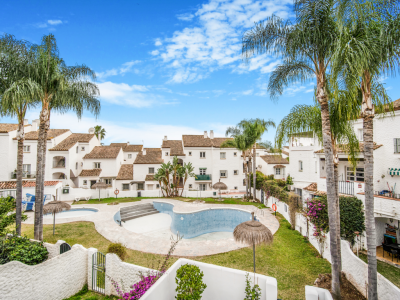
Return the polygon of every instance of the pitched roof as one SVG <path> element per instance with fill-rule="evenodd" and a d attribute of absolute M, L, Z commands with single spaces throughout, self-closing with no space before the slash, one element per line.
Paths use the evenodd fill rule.
<path fill-rule="evenodd" d="M 305 190 L 315 192 L 319 189 L 317 189 L 317 184 L 318 183 L 314 182 L 312 183 L 303 189 Z"/>
<path fill-rule="evenodd" d="M 18 124 L 4 123 L 0 123 L 0 133 L 7 133 L 18 129 Z"/>
<path fill-rule="evenodd" d="M 134 162 L 134 164 L 160 164 L 164 162 L 164 160 L 160 157 L 162 157 L 162 153 L 160 148 L 144 148 L 145 151 L 146 149 L 146 155 L 143 155 L 143 151 L 139 152 Z"/>
<path fill-rule="evenodd" d="M 124 153 L 125 152 L 139 152 L 143 149 L 143 145 L 133 145 L 126 143 L 110 143 L 110 146 L 115 147 L 121 147 Z"/>
<path fill-rule="evenodd" d="M 347 144 L 341 144 L 343 145 L 338 145 L 338 153 L 346 153 L 347 151 Z M 364 152 L 364 143 L 362 142 L 360 143 L 359 144 L 359 151 L 357 152 Z M 379 145 L 374 142 L 373 149 L 374 150 L 375 150 L 383 146 L 384 145 Z M 316 153 L 324 153 L 324 149 L 320 149 L 320 150 L 313 152 Z"/>
<path fill-rule="evenodd" d="M 50 151 L 67 151 L 73 147 L 76 143 L 80 142 L 85 143 L 83 142 L 87 143 L 96 135 L 92 134 L 72 133 L 72 134 L 62 141 L 57 145 L 49 150 Z"/>
<path fill-rule="evenodd" d="M 69 131 L 69 129 L 49 129 L 47 137 L 47 140 L 50 140 L 64 133 Z M 38 140 L 38 131 L 32 131 L 25 134 L 25 140 Z M 14 140 L 16 139 L 15 137 Z"/>
<path fill-rule="evenodd" d="M 112 158 L 116 158 L 121 150 L 121 147 L 105 146 L 95 146 L 90 153 L 87 154 L 82 158 L 87 159 L 95 159 L 99 158 L 100 159 L 104 158 L 107 159 Z"/>
<path fill-rule="evenodd" d="M 102 169 L 82 169 L 81 174 L 80 172 L 79 176 L 86 177 L 95 176 L 99 176 L 101 173 Z"/>
<path fill-rule="evenodd" d="M 220 147 L 223 142 L 227 140 L 233 138 L 228 138 L 224 137 L 220 138 L 214 138 L 212 139 L 208 137 L 204 139 L 204 135 L 183 135 L 182 138 L 184 146 L 185 147 Z"/>
<path fill-rule="evenodd" d="M 183 151 L 183 147 L 182 140 L 163 140 L 163 142 L 161 148 L 170 148 L 170 156 L 185 156 L 184 152 Z"/>
<path fill-rule="evenodd" d="M 281 150 L 282 154 L 289 156 L 289 152 L 282 150 L 282 152 Z"/>
<path fill-rule="evenodd" d="M 146 175 L 145 180 L 146 181 L 157 181 L 154 179 L 154 175 Z"/>
<path fill-rule="evenodd" d="M 133 165 L 131 164 L 122 164 L 118 173 L 116 180 L 133 180 Z"/>
<path fill-rule="evenodd" d="M 259 156 L 268 164 L 289 164 L 289 161 L 281 156 L 282 155 L 265 155 L 263 156 Z"/>
<path fill-rule="evenodd" d="M 15 189 L 16 187 L 16 181 L 1 181 L 0 184 L 0 189 Z M 22 181 L 22 186 L 26 188 L 29 187 L 35 187 L 36 185 L 36 181 Z M 61 182 L 59 181 L 45 181 L 44 184 L 44 186 L 54 186 Z"/>
<path fill-rule="evenodd" d="M 223 137 L 221 138 L 213 138 L 212 141 L 213 147 L 215 147 L 220 148 L 222 143 L 226 141 L 227 140 L 232 140 L 232 138 Z"/>

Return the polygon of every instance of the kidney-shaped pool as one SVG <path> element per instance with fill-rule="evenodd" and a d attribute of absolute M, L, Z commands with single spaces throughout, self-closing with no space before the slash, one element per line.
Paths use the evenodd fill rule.
<path fill-rule="evenodd" d="M 75 208 L 77 209 L 72 209 L 56 213 L 56 218 L 69 218 L 85 216 L 93 214 L 97 212 L 98 212 L 98 210 L 93 208 Z M 42 217 L 46 218 L 51 218 L 54 216 L 51 214 L 47 214 Z"/>

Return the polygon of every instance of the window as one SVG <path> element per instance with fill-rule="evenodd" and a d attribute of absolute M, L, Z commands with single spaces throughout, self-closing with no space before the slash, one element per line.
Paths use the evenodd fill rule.
<path fill-rule="evenodd" d="M 315 173 L 317 173 L 317 161 L 315 161 Z"/>
<path fill-rule="evenodd" d="M 126 191 L 129 190 L 129 184 L 122 184 L 122 190 Z"/>
<path fill-rule="evenodd" d="M 79 149 L 78 145 L 76 148 L 76 153 L 78 153 Z"/>
<path fill-rule="evenodd" d="M 132 159 L 132 154 L 128 154 L 128 159 Z"/>
<path fill-rule="evenodd" d="M 76 169 L 78 169 L 78 162 L 76 162 Z"/>
<path fill-rule="evenodd" d="M 31 171 L 31 164 L 23 164 L 23 176 L 30 175 Z"/>
<path fill-rule="evenodd" d="M 101 167 L 101 163 L 99 162 L 94 162 L 94 168 L 96 169 L 100 169 Z"/>
<path fill-rule="evenodd" d="M 165 156 L 168 156 L 169 154 L 169 152 L 165 152 Z"/>
<path fill-rule="evenodd" d="M 192 156 L 192 152 L 189 152 L 189 156 Z"/>
<path fill-rule="evenodd" d="M 205 158 L 206 156 L 206 152 L 200 152 L 200 158 Z"/>
<path fill-rule="evenodd" d="M 30 152 L 30 146 L 23 146 L 23 152 Z"/>
<path fill-rule="evenodd" d="M 160 185 L 158 184 L 156 184 L 156 189 L 159 189 L 160 187 Z"/>
<path fill-rule="evenodd" d="M 200 175 L 206 175 L 206 168 L 200 168 Z"/>
<path fill-rule="evenodd" d="M 281 171 L 281 169 L 279 168 L 275 168 L 275 175 L 280 175 Z"/>
<path fill-rule="evenodd" d="M 394 153 L 400 153 L 400 138 L 394 138 Z"/>
<path fill-rule="evenodd" d="M 358 137 L 359 141 L 363 141 L 363 129 L 358 129 Z"/>
<path fill-rule="evenodd" d="M 112 183 L 112 179 L 106 179 L 104 180 L 106 184 L 111 185 Z"/>
<path fill-rule="evenodd" d="M 191 189 L 192 188 L 192 184 L 189 184 L 189 189 Z"/>
<path fill-rule="evenodd" d="M 235 152 L 233 153 L 234 157 L 237 157 L 237 152 Z"/>
<path fill-rule="evenodd" d="M 238 190 L 238 187 L 236 186 L 233 187 L 235 188 L 233 189 Z"/>
<path fill-rule="evenodd" d="M 238 170 L 234 170 L 234 175 L 238 175 Z"/>
<path fill-rule="evenodd" d="M 303 170 L 303 162 L 301 161 L 299 161 L 299 171 L 302 172 Z"/>
<path fill-rule="evenodd" d="M 220 159 L 226 159 L 226 152 L 220 152 Z"/>
<path fill-rule="evenodd" d="M 221 170 L 220 173 L 220 177 L 222 177 L 226 178 L 227 176 L 227 171 L 225 170 Z"/>
<path fill-rule="evenodd" d="M 149 174 L 154 174 L 154 167 L 150 167 L 149 170 Z"/>
<path fill-rule="evenodd" d="M 347 167 L 347 173 L 346 180 L 353 181 L 359 181 L 364 182 L 364 168 L 358 167 L 354 170 L 353 168 L 349 167 Z"/>
<path fill-rule="evenodd" d="M 81 148 L 81 151 L 85 151 L 85 147 L 83 145 Z"/>
<path fill-rule="evenodd" d="M 142 183 L 138 183 L 138 185 L 137 189 L 140 190 L 144 190 L 144 184 Z"/>
<path fill-rule="evenodd" d="M 199 184 L 199 190 L 202 191 L 206 191 L 207 189 L 207 184 Z"/>
<path fill-rule="evenodd" d="M 83 185 L 87 185 L 87 180 L 83 180 Z"/>

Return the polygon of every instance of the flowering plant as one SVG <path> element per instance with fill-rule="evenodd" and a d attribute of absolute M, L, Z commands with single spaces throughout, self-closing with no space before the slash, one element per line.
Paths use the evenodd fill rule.
<path fill-rule="evenodd" d="M 144 294 L 157 280 L 161 275 L 162 274 L 156 274 L 158 275 L 153 275 L 145 276 L 141 275 L 141 280 L 133 285 L 131 286 L 131 290 L 128 292 L 123 292 L 119 285 L 115 280 L 111 279 L 111 281 L 116 291 L 121 298 L 121 299 L 118 300 L 136 300 L 141 298 Z"/>

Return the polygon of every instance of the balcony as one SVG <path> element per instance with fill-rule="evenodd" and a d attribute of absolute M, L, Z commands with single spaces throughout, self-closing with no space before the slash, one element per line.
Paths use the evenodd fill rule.
<path fill-rule="evenodd" d="M 36 173 L 29 171 L 23 171 L 22 173 L 23 178 L 36 178 Z M 17 173 L 15 172 L 11 172 L 11 179 L 16 179 L 17 177 Z"/>
<path fill-rule="evenodd" d="M 339 193 L 342 194 L 350 195 L 354 195 L 354 184 L 356 184 L 352 181 L 340 181 L 338 182 L 339 186 Z"/>
<path fill-rule="evenodd" d="M 65 168 L 65 157 L 60 156 L 57 156 L 53 157 L 53 168 Z"/>
<path fill-rule="evenodd" d="M 210 174 L 205 174 L 203 175 L 196 175 L 195 181 L 211 181 L 212 179 L 212 175 Z"/>

